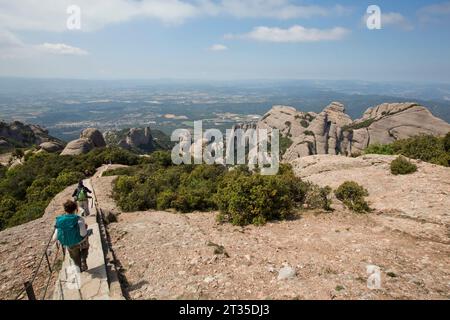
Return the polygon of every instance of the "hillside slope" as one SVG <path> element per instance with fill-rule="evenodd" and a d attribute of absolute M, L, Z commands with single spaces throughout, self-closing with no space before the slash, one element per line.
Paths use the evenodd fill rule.
<path fill-rule="evenodd" d="M 290 221 L 271 223 L 261 227 L 249 226 L 243 228 L 215 222 L 215 212 L 207 213 L 176 214 L 167 212 L 153 211 L 120 214 L 118 223 L 109 224 L 109 228 L 115 252 L 123 267 L 123 274 L 129 283 L 127 289 L 131 299 L 449 299 L 450 263 L 450 254 L 448 234 L 448 217 L 445 212 L 446 204 L 427 214 L 426 207 L 434 205 L 437 200 L 448 201 L 448 169 L 421 162 L 418 175 L 399 178 L 398 184 L 403 184 L 404 201 L 383 201 L 383 196 L 370 197 L 372 206 L 378 210 L 366 215 L 358 215 L 347 211 L 339 203 L 335 203 L 336 210 L 331 213 L 307 212 Z M 100 205 L 119 212 L 111 197 L 113 177 L 93 179 Z M 369 265 L 380 266 L 382 275 L 382 287 L 378 290 L 370 290 L 367 286 L 367 269 Z M 383 178 L 376 180 L 380 169 L 369 161 L 363 165 L 353 167 L 354 175 L 375 172 L 371 177 L 382 186 Z M 417 196 L 417 192 L 422 192 L 423 199 L 433 199 L 421 205 L 421 197 L 411 204 L 418 206 L 417 212 L 424 210 L 422 215 L 402 209 L 405 203 L 411 200 L 407 196 L 409 192 Z M 421 176 L 434 184 L 434 188 L 407 187 Z M 279 271 L 286 266 L 293 268 L 296 273 L 286 280 L 279 280 Z M 324 170 L 322 174 L 327 175 L 328 171 Z"/>
<path fill-rule="evenodd" d="M 64 143 L 58 139 L 49 135 L 48 131 L 36 125 L 27 125 L 17 121 L 10 123 L 0 122 L 0 152 L 4 152 L 6 150 L 10 150 L 14 148 L 26 148 L 34 146 L 41 146 L 44 150 L 55 151 L 62 149 Z"/>

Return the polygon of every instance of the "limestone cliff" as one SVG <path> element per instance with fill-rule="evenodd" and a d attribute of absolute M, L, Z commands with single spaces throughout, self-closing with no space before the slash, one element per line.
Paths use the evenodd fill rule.
<path fill-rule="evenodd" d="M 399 139 L 403 139 L 421 134 L 428 134 L 440 136 L 450 132 L 450 125 L 441 119 L 434 117 L 428 109 L 415 103 L 401 103 L 383 104 L 367 110 L 362 118 L 354 121 L 346 114 L 344 105 L 334 101 L 320 113 L 302 112 L 288 106 L 274 106 L 258 123 L 258 128 L 278 128 L 282 135 L 291 139 L 292 143 L 282 158 L 287 161 L 306 156 L 320 154 L 347 155 L 360 153 L 371 144 L 378 143 L 387 144 Z"/>

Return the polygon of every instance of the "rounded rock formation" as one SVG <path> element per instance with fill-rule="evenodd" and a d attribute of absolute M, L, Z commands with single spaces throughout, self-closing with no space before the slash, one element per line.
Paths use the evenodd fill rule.
<path fill-rule="evenodd" d="M 55 142 L 51 141 L 49 142 L 45 142 L 39 145 L 40 149 L 50 153 L 55 153 L 60 151 L 64 149 L 63 145 L 60 145 L 62 144 Z"/>
<path fill-rule="evenodd" d="M 87 139 L 79 139 L 69 142 L 61 154 L 62 155 L 78 155 L 87 153 L 93 149 L 93 144 Z"/>
<path fill-rule="evenodd" d="M 102 134 L 98 129 L 93 128 L 84 129 L 80 136 L 81 139 L 88 139 L 94 148 L 98 148 L 105 147 L 106 143 Z"/>

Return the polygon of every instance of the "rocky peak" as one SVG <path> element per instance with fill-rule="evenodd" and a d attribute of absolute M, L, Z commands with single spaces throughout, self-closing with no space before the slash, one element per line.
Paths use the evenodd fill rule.
<path fill-rule="evenodd" d="M 409 109 L 414 108 L 422 110 L 429 110 L 421 106 L 416 103 L 385 103 L 374 107 L 367 109 L 363 116 L 361 120 L 366 120 L 371 119 L 378 120 L 382 118 L 387 116 L 396 114 L 400 112 L 403 112 Z"/>
<path fill-rule="evenodd" d="M 153 132 L 149 126 L 144 128 L 134 128 L 118 130 L 114 130 L 105 132 L 104 136 L 106 140 L 108 145 L 118 146 L 125 149 L 134 150 L 138 152 L 150 152 L 158 149 L 157 142 L 154 142 L 158 139 L 154 137 Z M 157 134 L 157 138 L 161 136 L 160 132 L 156 130 Z"/>
<path fill-rule="evenodd" d="M 62 151 L 61 155 L 78 155 L 87 153 L 93 149 L 98 148 L 105 147 L 106 143 L 100 131 L 94 128 L 89 128 L 82 131 L 80 135 L 80 138 L 75 140 L 68 143 L 64 150 Z"/>
<path fill-rule="evenodd" d="M 332 112 L 345 113 L 345 107 L 342 103 L 338 102 L 332 102 L 331 104 L 327 106 L 324 110 L 326 112 Z"/>
<path fill-rule="evenodd" d="M 147 128 L 131 128 L 128 133 L 126 139 L 126 143 L 129 147 L 134 148 L 138 148 L 145 147 L 152 143 L 152 138 L 151 131 L 149 127 L 145 127 Z"/>
<path fill-rule="evenodd" d="M 11 123 L 0 122 L 0 139 L 1 141 L 0 148 L 5 149 L 11 149 L 17 147 L 22 148 L 26 148 L 48 142 L 52 142 L 56 144 L 63 145 L 61 141 L 49 135 L 47 130 L 37 125 L 31 125 L 25 124 L 19 121 L 15 121 Z"/>
<path fill-rule="evenodd" d="M 368 109 L 360 120 L 353 121 L 345 112 L 345 106 L 338 102 L 332 102 L 319 114 L 308 112 L 301 112 L 292 107 L 284 106 L 274 106 L 258 123 L 258 128 L 277 128 L 283 136 L 291 139 L 292 143 L 282 158 L 287 161 L 306 156 L 319 154 L 348 155 L 360 153 L 372 143 L 387 144 L 399 139 L 403 139 L 421 134 L 427 134 L 442 136 L 450 131 L 450 125 L 441 119 L 434 117 L 428 109 L 416 103 L 387 103 Z"/>
<path fill-rule="evenodd" d="M 328 118 L 328 121 L 330 121 L 341 127 L 348 125 L 352 122 L 352 119 L 345 112 L 345 106 L 342 104 L 338 102 L 332 102 L 330 105 L 325 108 L 323 112 L 327 114 Z"/>
<path fill-rule="evenodd" d="M 102 134 L 98 129 L 92 128 L 88 128 L 84 130 L 83 130 L 80 136 L 81 139 L 85 139 L 89 141 L 92 145 L 92 146 L 96 148 L 105 147 L 106 143 Z"/>

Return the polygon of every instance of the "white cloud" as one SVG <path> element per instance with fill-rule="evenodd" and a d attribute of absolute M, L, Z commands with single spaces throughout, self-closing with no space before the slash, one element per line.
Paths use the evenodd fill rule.
<path fill-rule="evenodd" d="M 406 17 L 399 13 L 393 12 L 382 12 L 381 15 L 381 19 L 382 29 L 392 27 L 401 29 L 405 31 L 410 31 L 414 29 L 414 27 L 409 21 Z M 368 17 L 367 13 L 364 17 L 363 15 L 362 22 L 365 27 Z"/>
<path fill-rule="evenodd" d="M 382 13 L 381 18 L 382 26 L 395 26 L 407 31 L 413 30 L 414 29 L 413 25 L 409 22 L 407 18 L 406 18 L 401 14 L 392 12 L 390 13 Z"/>
<path fill-rule="evenodd" d="M 220 51 L 224 51 L 228 50 L 228 47 L 224 45 L 220 44 L 215 44 L 210 47 L 209 48 L 210 51 L 216 51 L 214 52 Z"/>
<path fill-rule="evenodd" d="M 25 43 L 12 33 L 4 29 L 0 29 L 0 58 L 5 59 L 11 59 L 33 57 L 43 54 L 72 55 L 88 55 L 88 52 L 82 49 L 61 43 L 45 43 L 38 45 L 34 45 Z"/>
<path fill-rule="evenodd" d="M 343 14 L 348 13 L 350 9 L 339 5 L 328 7 L 316 5 L 298 5 L 289 0 L 223 0 L 219 1 L 209 0 L 81 0 L 22 0 L 18 1 L 6 0 L 0 0 L 0 27 L 6 28 L 10 30 L 25 30 L 59 32 L 66 31 L 66 22 L 69 15 L 65 12 L 69 6 L 75 4 L 81 7 L 82 31 L 90 31 L 99 29 L 111 24 L 124 22 L 140 18 L 154 19 L 159 20 L 166 24 L 181 24 L 187 19 L 203 16 L 229 15 L 239 18 L 267 18 L 282 19 L 309 18 L 315 16 L 326 16 L 334 14 Z"/>
<path fill-rule="evenodd" d="M 46 43 L 36 46 L 37 49 L 47 53 L 61 55 L 75 55 L 79 56 L 88 55 L 88 52 L 82 49 L 65 44 L 61 43 Z"/>
<path fill-rule="evenodd" d="M 73 0 L 43 0 L 39 1 L 31 0 L 22 0 L 18 1 L 4 0 L 0 0 L 0 25 L 11 30 L 25 30 L 58 32 L 67 31 L 66 23 L 69 16 L 66 11 L 69 6 L 75 4 L 81 8 L 82 31 L 91 31 L 99 29 L 111 24 L 123 22 L 142 17 L 156 19 L 168 24 L 175 24 L 182 23 L 185 19 L 198 15 L 199 11 L 197 7 L 187 1 L 173 0 L 94 0 L 78 0 L 74 2 Z"/>
<path fill-rule="evenodd" d="M 232 34 L 224 36 L 228 39 L 249 39 L 259 41 L 285 43 L 316 42 L 323 41 L 333 41 L 342 39 L 351 32 L 347 29 L 341 27 L 337 27 L 330 29 L 326 29 L 306 28 L 299 25 L 295 25 L 287 29 L 266 27 L 266 26 L 255 27 L 251 32 L 245 34 L 235 35 Z"/>
<path fill-rule="evenodd" d="M 26 51 L 26 45 L 15 35 L 7 30 L 0 29 L 0 58 L 5 59 L 5 58 L 10 59 L 19 56 L 23 55 Z"/>
<path fill-rule="evenodd" d="M 450 13 L 450 1 L 431 5 L 421 8 L 418 12 L 419 21 L 422 23 L 439 23 L 445 21 L 449 21 Z"/>

